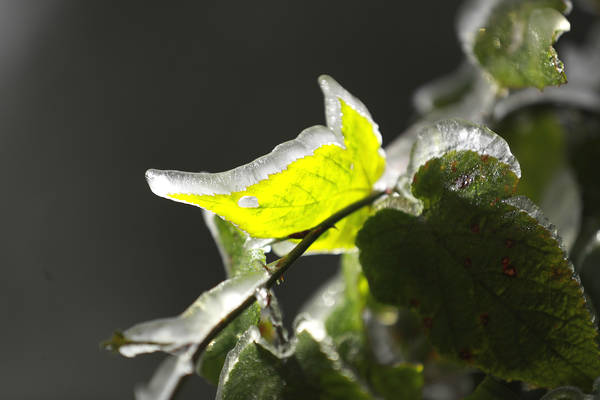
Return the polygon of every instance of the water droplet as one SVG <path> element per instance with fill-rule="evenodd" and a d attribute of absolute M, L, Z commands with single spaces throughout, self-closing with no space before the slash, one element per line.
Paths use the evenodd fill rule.
<path fill-rule="evenodd" d="M 261 308 L 265 308 L 269 307 L 271 300 L 271 296 L 268 290 L 264 287 L 260 287 L 255 290 L 255 295 L 257 302 Z"/>
<path fill-rule="evenodd" d="M 474 177 L 473 177 L 469 175 L 460 175 L 455 182 L 455 188 L 458 189 L 463 189 L 469 186 L 474 181 Z"/>
<path fill-rule="evenodd" d="M 242 196 L 238 201 L 238 206 L 244 208 L 258 208 L 259 206 L 258 199 L 254 196 Z"/>

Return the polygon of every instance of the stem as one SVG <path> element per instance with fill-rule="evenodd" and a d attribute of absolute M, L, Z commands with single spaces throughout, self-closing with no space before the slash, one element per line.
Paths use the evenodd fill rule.
<path fill-rule="evenodd" d="M 308 249 L 324 232 L 333 227 L 338 222 L 349 215 L 365 206 L 369 205 L 386 193 L 386 191 L 378 191 L 356 202 L 351 204 L 332 215 L 310 230 L 302 240 L 287 254 L 281 258 L 269 264 L 274 269 L 266 284 L 268 290 L 277 282 L 296 260 L 305 253 Z M 226 316 L 216 325 L 212 329 L 203 341 L 199 343 L 197 348 L 192 358 L 193 364 L 196 365 L 198 360 L 208 344 L 232 321 L 256 301 L 255 297 L 251 296 L 232 312 Z M 184 380 L 182 379 L 179 383 L 177 390 L 179 389 Z"/>

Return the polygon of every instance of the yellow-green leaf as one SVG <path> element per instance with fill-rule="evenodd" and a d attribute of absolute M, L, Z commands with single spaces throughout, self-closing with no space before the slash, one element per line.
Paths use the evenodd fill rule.
<path fill-rule="evenodd" d="M 318 79 L 325 98 L 327 126 L 313 126 L 303 131 L 296 139 L 280 144 L 270 153 L 250 163 L 228 171 L 219 173 L 194 173 L 174 171 L 147 170 L 146 177 L 153 192 L 162 197 L 201 207 L 216 213 L 256 238 L 285 238 L 313 227 L 337 211 L 369 194 L 385 168 L 385 158 L 381 146 L 381 136 L 366 107 L 330 77 L 324 75 Z M 327 231 L 310 248 L 310 252 L 343 252 L 353 249 L 356 233 L 369 214 L 369 210 L 365 208 L 338 223 L 335 229 Z"/>

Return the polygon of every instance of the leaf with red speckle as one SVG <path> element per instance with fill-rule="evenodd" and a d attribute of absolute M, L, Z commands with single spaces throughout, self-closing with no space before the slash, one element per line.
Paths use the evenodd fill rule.
<path fill-rule="evenodd" d="M 373 295 L 381 302 L 405 307 L 410 306 L 427 320 L 429 338 L 440 354 L 459 363 L 475 366 L 502 379 L 519 380 L 546 387 L 569 385 L 590 389 L 593 381 L 600 373 L 600 355 L 596 342 L 597 332 L 586 304 L 580 283 L 554 229 L 526 197 L 513 197 L 519 179 L 511 166 L 493 156 L 483 157 L 478 152 L 453 149 L 422 164 L 415 174 L 412 186 L 412 194 L 424 204 L 421 215 L 410 215 L 396 209 L 383 209 L 367 221 L 357 238 L 361 263 Z"/>

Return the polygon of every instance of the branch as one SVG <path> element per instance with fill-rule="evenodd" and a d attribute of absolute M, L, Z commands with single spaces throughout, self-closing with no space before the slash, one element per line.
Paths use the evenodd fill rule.
<path fill-rule="evenodd" d="M 269 289 L 277 282 L 297 259 L 301 257 L 316 240 L 325 232 L 341 220 L 349 215 L 365 206 L 371 205 L 372 203 L 383 195 L 387 193 L 386 191 L 378 191 L 356 202 L 351 204 L 327 218 L 315 227 L 309 230 L 301 241 L 287 254 L 281 258 L 267 265 L 268 268 L 272 273 L 265 286 Z M 231 322 L 245 310 L 253 304 L 256 300 L 255 296 L 249 296 L 241 305 L 226 316 L 216 325 L 212 328 L 203 341 L 199 343 L 192 357 L 193 365 L 196 365 L 201 355 L 210 342 Z M 179 383 L 176 390 L 180 388 L 184 380 L 183 378 Z"/>

